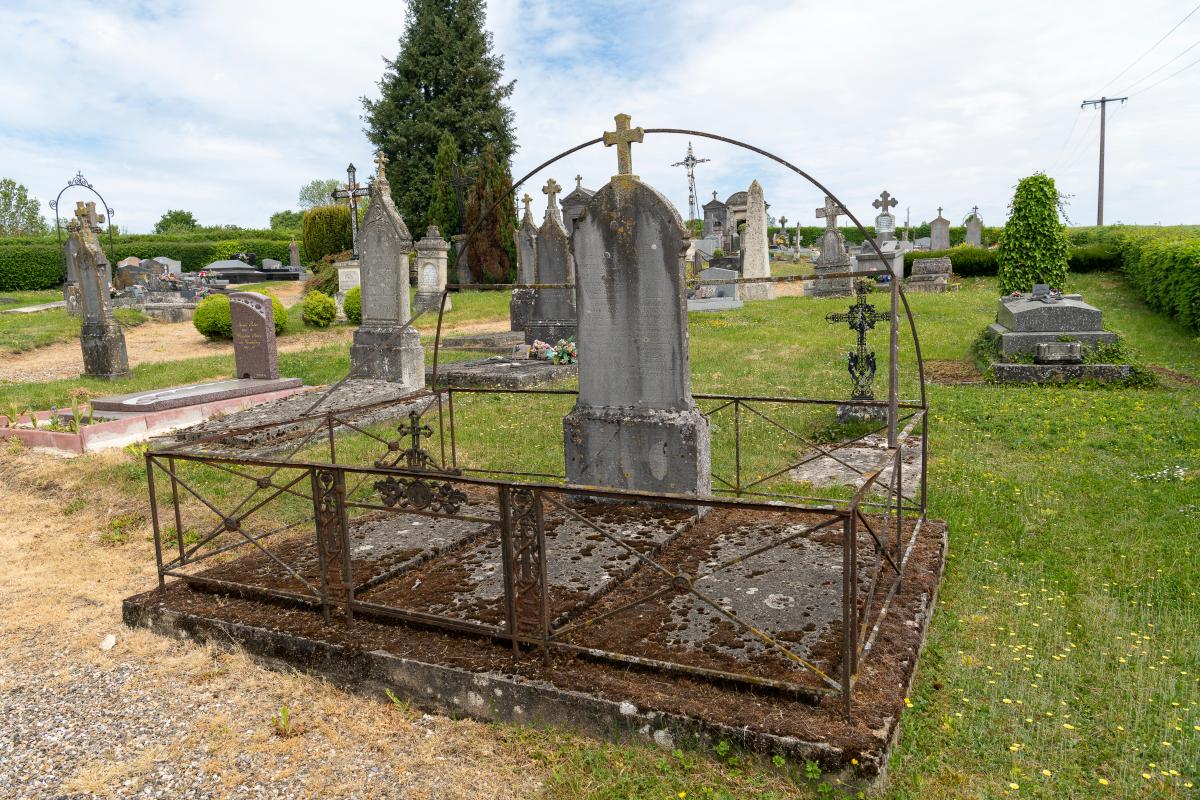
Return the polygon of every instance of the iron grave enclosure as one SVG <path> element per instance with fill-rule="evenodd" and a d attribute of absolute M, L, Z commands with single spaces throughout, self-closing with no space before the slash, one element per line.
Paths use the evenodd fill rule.
<path fill-rule="evenodd" d="M 887 399 L 801 397 L 674 392 L 662 408 L 636 409 L 621 419 L 574 389 L 487 389 L 438 386 L 439 319 L 430 388 L 354 408 L 322 409 L 320 396 L 294 420 L 155 445 L 145 455 L 160 589 L 129 601 L 141 609 L 173 598 L 227 596 L 316 629 L 349 632 L 368 625 L 441 637 L 462 667 L 482 673 L 530 670 L 551 684 L 588 664 L 613 665 L 631 676 L 650 674 L 726 688 L 766 703 L 787 701 L 831 708 L 840 720 L 860 714 L 855 689 L 883 650 L 919 541 L 932 536 L 926 517 L 927 402 L 915 326 L 897 280 L 890 281 Z M 573 445 L 571 427 L 590 425 L 599 442 L 628 425 L 676 424 L 666 439 L 685 441 L 687 492 L 662 483 L 619 486 L 612 470 L 593 462 L 607 457 L 603 445 Z M 764 154 L 829 192 L 801 170 L 763 151 L 703 132 L 631 128 L 623 114 L 603 143 L 618 146 L 620 171 L 592 202 L 611 217 L 624 195 L 640 203 L 647 192 L 631 173 L 629 145 L 644 135 L 678 133 L 727 141 Z M 800 495 L 789 474 L 813 459 L 829 459 L 859 474 L 858 485 L 823 496 Z M 810 432 L 839 405 L 883 412 L 887 422 L 839 444 L 816 441 Z M 918 397 L 899 398 L 899 327 L 905 317 L 911 333 Z M 838 451 L 874 433 L 888 437 L 875 464 L 865 469 L 845 464 Z M 919 436 L 920 466 L 917 485 L 905 485 L 899 443 Z M 584 290 L 595 277 L 582 273 L 574 285 L 525 284 L 475 288 Z M 681 258 L 679 279 L 659 301 L 686 303 Z M 612 387 L 588 384 L 586 356 L 580 362 L 582 390 L 597 398 Z M 237 450 L 230 440 L 271 440 L 271 449 Z M 822 279 L 871 277 L 874 273 L 828 273 Z M 767 283 L 805 278 L 765 278 L 716 281 Z M 594 300 L 578 295 L 580 309 L 591 309 Z M 551 159 L 538 170 L 599 138 Z M 842 348 L 830 342 L 831 360 Z"/>

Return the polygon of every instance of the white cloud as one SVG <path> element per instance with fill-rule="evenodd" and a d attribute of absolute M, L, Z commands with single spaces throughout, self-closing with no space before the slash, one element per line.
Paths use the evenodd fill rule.
<path fill-rule="evenodd" d="M 1096 92 L 1117 93 L 1200 37 L 1200 17 L 1192 19 L 1112 87 L 1105 83 L 1183 15 L 1178 4 L 1019 0 L 984 4 L 772 2 L 647 4 L 496 1 L 489 12 L 495 43 L 517 85 L 513 98 L 520 147 L 513 170 L 518 175 L 558 151 L 599 135 L 622 110 L 643 126 L 697 128 L 749 141 L 809 169 L 868 223 L 873 198 L 886 187 L 919 222 L 943 207 L 953 220 L 978 203 L 988 224 L 1001 224 L 1013 184 L 1022 176 L 1043 168 L 1072 196 L 1072 219 L 1083 224 L 1095 219 L 1096 111 L 1077 109 Z M 341 175 L 348 160 L 371 172 L 371 148 L 362 132 L 360 96 L 375 94 L 385 57 L 393 57 L 404 22 L 403 5 L 373 0 L 340 6 L 323 3 L 253 3 L 212 0 L 203 3 L 79 4 L 67 9 L 34 2 L 0 10 L 0 143 L 6 161 L 0 168 L 47 201 L 80 169 L 116 207 L 118 224 L 146 231 L 166 208 L 191 209 L 203 222 L 265 225 L 270 212 L 293 206 L 298 188 L 313 177 Z M 1200 126 L 1200 67 L 1132 99 L 1127 107 L 1109 114 L 1106 219 L 1149 223 L 1195 221 L 1186 190 L 1200 184 L 1194 146 Z M 697 155 L 714 159 L 696 169 L 702 203 L 714 188 L 722 198 L 759 177 L 775 212 L 813 225 L 820 194 L 775 164 L 726 145 L 696 139 Z M 685 206 L 684 170 L 668 166 L 685 154 L 687 138 L 658 135 L 635 149 L 634 170 Z M 614 171 L 613 153 L 597 146 L 568 158 L 533 180 L 533 196 L 551 174 L 569 188 L 577 171 L 593 189 Z"/>

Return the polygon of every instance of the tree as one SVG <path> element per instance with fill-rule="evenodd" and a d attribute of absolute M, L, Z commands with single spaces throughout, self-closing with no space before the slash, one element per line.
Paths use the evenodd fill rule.
<path fill-rule="evenodd" d="M 270 228 L 273 230 L 288 230 L 295 231 L 301 228 L 304 212 L 289 210 L 284 210 L 271 215 L 270 220 Z"/>
<path fill-rule="evenodd" d="M 300 189 L 298 199 L 298 204 L 305 210 L 322 206 L 335 204 L 332 198 L 332 192 L 340 188 L 343 184 L 337 178 L 332 179 L 314 179 Z"/>
<path fill-rule="evenodd" d="M 513 91 L 513 82 L 502 83 L 503 58 L 492 53 L 492 35 L 484 30 L 483 0 L 413 0 L 409 4 L 397 59 L 387 61 L 378 100 L 363 98 L 367 136 L 389 158 L 388 173 L 394 201 L 414 232 L 426 230 L 433 197 L 436 156 L 444 134 L 449 134 L 465 162 L 475 163 L 490 143 L 495 158 L 506 167 L 515 149 L 512 112 L 505 103 Z"/>
<path fill-rule="evenodd" d="M 29 196 L 26 187 L 9 178 L 0 179 L 0 236 L 32 236 L 45 235 L 49 230 L 48 225 L 41 213 L 39 200 Z"/>
<path fill-rule="evenodd" d="M 1051 177 L 1039 172 L 1020 181 L 1010 204 L 1010 215 L 999 238 L 999 248 L 996 255 L 1000 291 L 1005 294 L 1015 291 L 1030 291 L 1034 284 L 1046 284 L 1061 291 L 1064 287 L 1068 268 L 1069 244 L 1065 226 L 1060 219 L 1061 198 Z"/>
<path fill-rule="evenodd" d="M 154 227 L 155 234 L 161 234 L 176 233 L 194 231 L 199 227 L 199 223 L 191 212 L 183 210 L 167 210 Z"/>
<path fill-rule="evenodd" d="M 491 147 L 486 145 L 478 167 L 478 178 L 472 189 L 468 205 L 466 222 L 468 259 L 474 281 L 484 283 L 511 282 L 515 277 L 516 260 L 514 234 L 516 227 L 515 207 L 510 193 L 511 177 L 506 166 L 499 161 Z"/>
<path fill-rule="evenodd" d="M 315 208 L 304 214 L 302 237 L 309 262 L 318 262 L 328 255 L 342 252 L 351 249 L 351 231 L 349 205 L 328 205 Z"/>
<path fill-rule="evenodd" d="M 443 237 L 449 237 L 460 231 L 460 211 L 452 180 L 458 157 L 457 148 L 453 138 L 447 133 L 443 133 L 437 153 L 430 206 L 427 214 L 428 224 L 437 226 Z M 451 248 L 450 253 L 450 266 L 454 265 L 455 250 Z"/>

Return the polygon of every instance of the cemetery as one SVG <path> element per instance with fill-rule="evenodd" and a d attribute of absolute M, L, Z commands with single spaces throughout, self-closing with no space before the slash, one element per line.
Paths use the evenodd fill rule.
<path fill-rule="evenodd" d="M 519 15 L 524 50 L 507 65 L 492 48 L 515 41 L 502 7 L 494 42 L 481 5 L 411 4 L 400 23 L 399 52 L 346 128 L 344 86 L 295 90 L 322 120 L 300 138 L 256 117 L 259 141 L 172 132 L 207 176 L 164 181 L 176 167 L 91 148 L 74 177 L 45 204 L 0 177 L 0 496 L 12 520 L 0 550 L 0 796 L 739 798 L 1191 797 L 1200 776 L 1200 653 L 1195 646 L 1200 515 L 1200 225 L 1168 224 L 1179 188 L 1157 177 L 1131 189 L 1129 166 L 1111 170 L 1109 214 L 1145 222 L 1104 224 L 1104 109 L 1158 85 L 1094 101 L 1101 131 L 1099 185 L 1040 164 L 1044 131 L 970 128 L 971 116 L 914 80 L 907 91 L 923 117 L 916 140 L 898 115 L 886 137 L 841 125 L 862 115 L 818 86 L 799 98 L 741 81 L 736 115 L 717 109 L 728 85 L 704 65 L 698 94 L 624 51 L 618 86 L 571 65 L 598 46 L 533 14 Z M 979 74 L 955 104 L 1011 93 L 1039 103 L 1020 75 Z M 231 223 L 269 212 L 307 160 L 327 164 L 264 229 Z M 606 10 L 643 40 L 662 9 Z M 1097 225 L 1080 224 L 1078 195 L 1095 189 Z M 1134 128 L 1108 109 L 1109 134 L 1124 147 Z M 718 122 L 683 128 L 684 100 Z M 835 57 L 816 36 L 798 63 Z M 927 59 L 918 47 L 896 50 L 893 68 Z M 351 53 L 334 83 L 368 74 Z M 844 81 L 870 75 L 846 62 Z"/>

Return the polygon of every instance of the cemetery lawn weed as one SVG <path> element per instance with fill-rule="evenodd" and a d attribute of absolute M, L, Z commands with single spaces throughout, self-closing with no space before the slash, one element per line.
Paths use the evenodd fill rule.
<path fill-rule="evenodd" d="M 80 318 L 70 316 L 63 307 L 27 314 L 0 314 L 0 352 L 19 353 L 78 337 L 81 326 Z M 116 309 L 114 315 L 123 328 L 138 326 L 149 318 L 137 309 Z"/>

